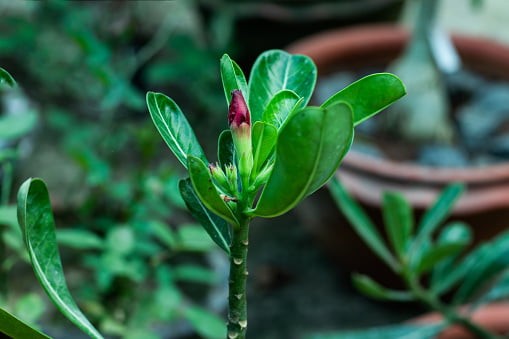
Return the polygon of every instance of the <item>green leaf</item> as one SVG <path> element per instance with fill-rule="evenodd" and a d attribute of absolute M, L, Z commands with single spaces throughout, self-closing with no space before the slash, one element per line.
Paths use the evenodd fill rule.
<path fill-rule="evenodd" d="M 271 100 L 275 94 L 282 90 L 287 89 L 295 92 L 298 96 L 303 98 L 302 107 L 305 107 L 309 101 L 313 92 L 316 81 L 317 74 L 316 67 L 313 62 L 309 57 L 302 55 L 292 55 L 281 50 L 270 50 L 261 54 L 256 60 L 251 72 L 249 80 L 249 107 L 251 111 L 251 119 L 253 123 L 262 119 L 262 115 Z"/>
<path fill-rule="evenodd" d="M 25 112 L 22 116 L 16 115 L 8 115 L 0 117 L 0 139 L 11 140 L 19 138 L 25 135 L 34 128 L 37 122 L 37 113 L 29 111 L 31 112 Z"/>
<path fill-rule="evenodd" d="M 262 121 L 273 125 L 279 128 L 283 123 L 287 119 L 288 115 L 301 105 L 303 99 L 299 97 L 296 93 L 290 90 L 285 89 L 278 92 L 274 95 L 267 105 L 262 115 Z"/>
<path fill-rule="evenodd" d="M 222 339 L 226 337 L 226 326 L 224 320 L 220 318 L 214 314 L 200 307 L 193 305 L 189 305 L 183 309 L 183 316 L 190 322 L 194 329 L 201 337 L 209 339 Z"/>
<path fill-rule="evenodd" d="M 338 102 L 346 102 L 352 107 L 354 127 L 382 110 L 406 94 L 406 90 L 400 79 L 394 75 L 389 73 L 379 73 L 367 76 L 351 84 L 332 96 L 323 103 L 321 107 L 328 107 Z"/>
<path fill-rule="evenodd" d="M 230 254 L 231 235 L 231 231 L 227 223 L 221 218 L 206 208 L 199 199 L 195 192 L 190 179 L 184 179 L 179 182 L 179 190 L 186 205 L 191 214 L 204 228 L 214 242 L 228 254 Z"/>
<path fill-rule="evenodd" d="M 226 54 L 221 57 L 220 63 L 221 77 L 226 98 L 229 107 L 231 100 L 231 94 L 233 90 L 240 90 L 242 93 L 246 102 L 249 102 L 249 94 L 247 82 L 245 77 L 240 67 Z"/>
<path fill-rule="evenodd" d="M 156 238 L 169 248 L 171 249 L 175 249 L 177 245 L 177 241 L 176 236 L 172 229 L 164 223 L 157 221 L 152 221 L 147 223 L 147 227 L 154 236 Z"/>
<path fill-rule="evenodd" d="M 81 229 L 62 229 L 57 231 L 57 240 L 58 244 L 70 247 L 72 248 L 85 250 L 90 249 L 102 249 L 104 246 L 104 242 L 100 237 L 93 233 L 89 231 Z"/>
<path fill-rule="evenodd" d="M 499 273 L 509 266 L 509 232 L 504 232 L 493 240 L 477 248 L 466 257 L 463 262 L 459 265 L 458 269 L 464 268 L 466 272 L 460 285 L 453 298 L 453 304 L 458 305 L 467 302 L 478 292 L 483 289 L 488 282 Z"/>
<path fill-rule="evenodd" d="M 353 132 L 351 111 L 347 105 L 339 103 L 326 109 L 315 107 L 308 107 L 292 115 L 281 129 L 277 138 L 275 164 L 267 183 L 263 190 L 254 214 L 265 217 L 273 217 L 283 214 L 298 204 L 301 200 L 321 187 L 332 177 L 342 159 L 350 147 L 353 137 Z"/>
<path fill-rule="evenodd" d="M 274 126 L 261 121 L 257 121 L 252 128 L 252 134 L 253 152 L 254 156 L 253 161 L 253 170 L 252 175 L 257 175 L 262 166 L 273 151 L 276 143 L 277 137 L 277 130 Z"/>
<path fill-rule="evenodd" d="M 421 325 L 414 325 L 402 324 L 387 326 L 358 330 L 317 334 L 313 334 L 303 338 L 307 339 L 378 339 L 382 338 L 403 339 L 430 339 L 434 338 L 445 328 L 446 324 L 442 323 L 435 323 L 437 324 Z"/>
<path fill-rule="evenodd" d="M 55 225 L 48 192 L 45 183 L 40 179 L 27 179 L 20 188 L 18 195 L 18 221 L 23 231 L 28 252 L 36 276 L 50 298 L 61 312 L 72 322 L 84 332 L 92 338 L 103 338 L 91 324 L 76 305 L 67 287 L 56 242 Z"/>
<path fill-rule="evenodd" d="M 417 273 L 420 274 L 427 272 L 430 270 L 441 261 L 456 255 L 463 251 L 470 243 L 467 239 L 459 239 L 454 242 L 447 242 L 439 243 L 434 245 L 424 254 L 419 263 L 417 269 Z"/>
<path fill-rule="evenodd" d="M 430 286 L 433 291 L 438 294 L 444 293 L 460 280 L 466 272 L 464 269 L 457 269 L 458 264 L 457 263 L 458 254 L 453 254 L 437 263 L 434 268 L 431 275 Z M 466 224 L 459 222 L 453 222 L 445 226 L 439 235 L 437 240 L 437 244 L 460 243 L 471 243 L 472 239 L 472 234 L 470 229 Z"/>
<path fill-rule="evenodd" d="M 379 257 L 394 271 L 398 271 L 398 264 L 393 256 L 386 246 L 382 237 L 375 226 L 359 204 L 350 197 L 346 190 L 334 176 L 329 184 L 329 188 L 335 203 L 350 223 L 354 230 L 372 251 Z"/>
<path fill-rule="evenodd" d="M 211 285 L 216 284 L 217 280 L 216 276 L 213 271 L 204 267 L 195 265 L 180 265 L 173 268 L 174 279 L 179 281 L 188 282 L 198 283 L 202 284 Z"/>
<path fill-rule="evenodd" d="M 507 271 L 502 274 L 500 278 L 498 278 L 495 284 L 491 287 L 487 293 L 482 296 L 476 304 L 476 306 L 480 304 L 486 304 L 495 301 L 506 299 L 509 297 L 509 271 Z"/>
<path fill-rule="evenodd" d="M 235 216 L 226 203 L 220 196 L 212 181 L 210 172 L 207 166 L 199 159 L 193 156 L 188 156 L 188 165 L 191 182 L 196 194 L 204 205 L 214 213 L 221 217 L 233 225 L 238 225 L 238 223 Z"/>
<path fill-rule="evenodd" d="M 13 77 L 4 69 L 0 67 L 0 84 L 4 83 L 11 87 L 14 87 L 16 83 Z"/>
<path fill-rule="evenodd" d="M 224 169 L 226 165 L 230 164 L 234 164 L 235 154 L 235 150 L 232 137 L 232 134 L 230 130 L 223 130 L 218 139 L 218 159 L 220 164 Z"/>
<path fill-rule="evenodd" d="M 412 293 L 407 291 L 398 291 L 392 290 L 382 286 L 367 276 L 362 274 L 354 273 L 352 276 L 352 281 L 354 285 L 359 291 L 368 296 L 375 299 L 382 300 L 400 301 L 405 302 L 414 300 Z"/>
<path fill-rule="evenodd" d="M 445 188 L 435 202 L 425 213 L 421 219 L 419 224 L 416 242 L 420 241 L 422 238 L 430 236 L 440 225 L 444 221 L 451 211 L 454 204 L 464 190 L 464 186 L 461 184 L 451 184 Z"/>
<path fill-rule="evenodd" d="M 19 230 L 18 226 L 17 215 L 16 216 L 17 211 L 17 207 L 14 205 L 2 205 L 4 206 L 0 206 L 0 225 L 4 225 L 8 226 L 12 229 L 16 229 Z"/>
<path fill-rule="evenodd" d="M 161 93 L 148 92 L 146 98 L 149 111 L 154 124 L 164 140 L 174 154 L 183 166 L 187 168 L 187 156 L 191 155 L 200 159 L 207 163 L 206 157 L 192 129 L 184 115 L 176 103 L 172 99 Z"/>
<path fill-rule="evenodd" d="M 190 224 L 185 225 L 181 225 L 178 229 L 177 233 L 179 246 L 177 247 L 181 251 L 198 251 L 202 252 L 209 251 L 215 248 L 215 244 L 205 230 L 200 225 Z"/>
<path fill-rule="evenodd" d="M 10 337 L 15 338 L 20 338 L 43 339 L 49 339 L 50 337 L 35 329 L 29 325 L 19 319 L 5 310 L 0 307 L 0 334 L 4 334 Z"/>
<path fill-rule="evenodd" d="M 410 240 L 414 224 L 413 223 L 413 216 L 411 206 L 401 194 L 388 192 L 383 195 L 383 215 L 385 227 L 388 237 L 396 253 L 401 258 L 405 258 Z"/>

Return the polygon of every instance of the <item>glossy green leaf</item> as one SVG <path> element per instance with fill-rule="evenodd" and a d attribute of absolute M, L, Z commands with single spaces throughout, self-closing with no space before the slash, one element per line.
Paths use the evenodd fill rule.
<path fill-rule="evenodd" d="M 205 162 L 208 162 L 201 147 L 192 129 L 184 115 L 176 103 L 172 99 L 161 93 L 148 92 L 146 98 L 149 111 L 154 124 L 164 140 L 174 154 L 183 166 L 187 168 L 187 156 L 190 155 L 201 159 Z"/>
<path fill-rule="evenodd" d="M 234 164 L 235 154 L 235 150 L 232 137 L 232 134 L 230 130 L 223 130 L 218 139 L 218 159 L 220 164 L 224 169 L 227 164 Z"/>
<path fill-rule="evenodd" d="M 0 84 L 4 83 L 11 87 L 15 86 L 16 83 L 13 77 L 4 69 L 0 67 Z"/>
<path fill-rule="evenodd" d="M 338 102 L 346 102 L 352 107 L 353 113 L 353 118 L 354 126 L 364 121 L 382 110 L 406 94 L 406 90 L 400 79 L 394 75 L 389 73 L 379 73 L 367 76 L 351 84 L 332 96 L 323 103 L 321 107 L 328 107 Z"/>
<path fill-rule="evenodd" d="M 397 271 L 398 264 L 393 256 L 386 246 L 382 237 L 376 227 L 362 208 L 348 193 L 339 181 L 334 176 L 328 185 L 332 196 L 337 206 L 350 223 L 354 230 L 372 251 L 386 263 L 392 270 Z"/>
<path fill-rule="evenodd" d="M 396 193 L 385 193 L 383 197 L 383 215 L 386 232 L 389 240 L 399 258 L 405 258 L 407 250 L 413 229 L 414 224 L 413 219 L 413 215 L 411 207 L 407 200 L 400 194 Z"/>
<path fill-rule="evenodd" d="M 398 291 L 389 289 L 381 285 L 367 276 L 362 274 L 354 273 L 352 276 L 352 280 L 353 284 L 359 291 L 368 296 L 375 299 L 382 300 L 401 301 L 405 302 L 414 300 L 412 293 L 407 291 Z"/>
<path fill-rule="evenodd" d="M 242 93 L 246 102 L 249 102 L 249 92 L 247 82 L 245 77 L 241 69 L 236 62 L 231 59 L 227 54 L 224 54 L 220 61 L 220 70 L 222 82 L 228 106 L 230 105 L 231 99 L 231 94 L 233 90 L 240 90 Z"/>
<path fill-rule="evenodd" d="M 291 116 L 280 130 L 277 141 L 275 164 L 267 183 L 264 188 L 254 212 L 255 216 L 272 217 L 283 214 L 298 204 L 301 200 L 321 187 L 331 178 L 350 146 L 353 138 L 352 118 L 350 109 L 347 105 L 339 103 L 326 109 L 315 107 L 308 107 Z"/>
<path fill-rule="evenodd" d="M 454 255 L 450 255 L 439 262 L 435 265 L 431 275 L 430 284 L 431 289 L 436 293 L 439 294 L 446 292 L 463 277 L 466 272 L 465 270 L 457 269 L 457 260 L 459 256 L 458 254 Z M 472 233 L 470 229 L 466 224 L 459 222 L 452 222 L 454 223 L 447 224 L 440 233 L 437 240 L 437 244 L 444 244 L 461 242 L 466 243 L 471 243 L 472 239 Z"/>
<path fill-rule="evenodd" d="M 211 175 L 209 169 L 200 159 L 193 156 L 188 156 L 188 168 L 191 182 L 195 192 L 199 199 L 207 208 L 233 225 L 238 225 L 236 218 L 224 200 L 220 196 L 212 181 Z"/>
<path fill-rule="evenodd" d="M 48 193 L 46 186 L 41 179 L 28 179 L 20 188 L 18 195 L 18 221 L 23 231 L 27 248 L 35 274 L 48 295 L 57 307 L 67 318 L 88 335 L 93 338 L 103 338 L 91 324 L 76 305 L 67 287 L 57 246 L 54 220 Z"/>
<path fill-rule="evenodd" d="M 445 328 L 446 324 L 442 323 L 438 323 L 426 325 L 411 325 L 403 323 L 402 324 L 364 329 L 359 330 L 314 334 L 304 337 L 304 339 L 380 339 L 384 338 L 391 339 L 433 339 Z"/>
<path fill-rule="evenodd" d="M 432 206 L 427 210 L 421 219 L 419 225 L 418 224 L 417 243 L 422 238 L 427 237 L 433 233 L 447 217 L 452 209 L 454 204 L 464 190 L 464 186 L 460 184 L 452 184 L 445 188 Z"/>
<path fill-rule="evenodd" d="M 493 240 L 477 248 L 466 257 L 464 261 L 459 265 L 458 270 L 463 266 L 466 272 L 460 285 L 453 298 L 453 303 L 457 305 L 465 303 L 471 300 L 478 292 L 484 288 L 486 284 L 498 274 L 509 267 L 509 232 L 504 232 Z"/>
<path fill-rule="evenodd" d="M 207 339 L 221 339 L 226 338 L 227 331 L 226 328 L 225 321 L 220 318 L 211 312 L 204 309 L 200 307 L 192 305 L 188 305 L 188 306 L 184 308 L 182 312 L 184 317 L 190 322 L 193 328 L 202 338 Z"/>
<path fill-rule="evenodd" d="M 262 166 L 269 156 L 274 150 L 277 138 L 277 129 L 273 125 L 265 123 L 266 122 L 257 121 L 252 128 L 252 134 L 253 152 L 254 156 L 253 161 L 253 170 L 252 174 L 255 175 L 258 173 Z"/>
<path fill-rule="evenodd" d="M 195 192 L 190 179 L 184 179 L 179 182 L 179 190 L 186 205 L 191 214 L 204 228 L 214 242 L 228 254 L 230 253 L 231 235 L 231 231 L 226 221 L 210 211 L 203 204 Z"/>
<path fill-rule="evenodd" d="M 298 96 L 303 98 L 302 107 L 305 107 L 309 101 L 313 92 L 316 81 L 317 74 L 316 67 L 313 62 L 309 57 L 302 55 L 292 55 L 281 50 L 270 50 L 261 54 L 256 60 L 251 72 L 249 80 L 249 105 L 251 112 L 252 123 L 262 119 L 262 115 L 271 100 L 275 94 L 282 90 L 287 89 L 295 92 Z"/>
<path fill-rule="evenodd" d="M 25 135 L 32 130 L 35 126 L 38 118 L 36 112 L 25 112 L 22 116 L 16 115 L 8 115 L 0 117 L 0 139 L 9 140 L 16 139 L 21 137 Z"/>
<path fill-rule="evenodd" d="M 302 104 L 303 99 L 299 97 L 296 93 L 290 90 L 285 89 L 278 92 L 274 95 L 267 105 L 262 115 L 262 121 L 266 122 L 279 128 L 287 118 L 289 114 Z"/>
<path fill-rule="evenodd" d="M 32 327 L 0 307 L 0 334 L 4 334 L 12 338 L 19 338 L 42 339 L 49 339 L 50 337 L 37 330 Z"/>

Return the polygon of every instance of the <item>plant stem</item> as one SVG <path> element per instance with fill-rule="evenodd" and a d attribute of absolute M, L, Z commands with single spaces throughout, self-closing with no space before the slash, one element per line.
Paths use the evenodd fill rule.
<path fill-rule="evenodd" d="M 248 273 L 247 268 L 248 238 L 250 218 L 246 216 L 242 216 L 240 220 L 240 227 L 233 227 L 233 237 L 231 246 L 229 288 L 229 305 L 227 335 L 227 339 L 244 339 L 246 334 L 247 322 L 247 306 L 246 283 Z"/>

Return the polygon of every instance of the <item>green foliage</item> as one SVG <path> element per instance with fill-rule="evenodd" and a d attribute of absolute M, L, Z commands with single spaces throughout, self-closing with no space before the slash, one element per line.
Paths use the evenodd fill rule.
<path fill-rule="evenodd" d="M 42 333 L 31 327 L 22 321 L 6 311 L 0 308 L 0 334 L 2 333 L 10 337 L 15 338 L 25 338 L 42 339 L 46 339 L 51 338 L 46 335 Z"/>
<path fill-rule="evenodd" d="M 392 248 L 391 252 L 375 226 L 359 205 L 351 198 L 337 179 L 333 179 L 330 185 L 331 193 L 339 208 L 350 222 L 355 231 L 366 243 L 401 279 L 405 284 L 405 289 L 396 291 L 386 288 L 365 275 L 353 274 L 353 284 L 363 293 L 377 299 L 396 301 L 420 301 L 436 312 L 442 313 L 446 322 L 463 324 L 476 335 L 483 338 L 490 338 L 489 334 L 468 319 L 469 314 L 455 313 L 455 307 L 468 303 L 472 303 L 471 311 L 485 302 L 496 300 L 509 296 L 506 274 L 509 268 L 509 233 L 505 232 L 493 239 L 466 253 L 472 240 L 471 232 L 468 226 L 460 222 L 452 222 L 442 226 L 452 209 L 455 202 L 463 190 L 463 185 L 453 184 L 445 188 L 432 206 L 425 212 L 415 230 L 413 226 L 414 222 L 410 205 L 404 197 L 397 193 L 385 193 L 383 201 L 383 213 L 386 235 Z M 370 332 L 351 333 L 351 338 L 362 338 Z M 448 292 L 454 296 L 449 303 L 442 300 Z M 338 334 L 338 338 L 349 337 L 349 334 Z M 493 286 L 493 280 L 498 278 L 499 282 Z M 427 286 L 421 284 L 426 280 L 430 281 Z"/>

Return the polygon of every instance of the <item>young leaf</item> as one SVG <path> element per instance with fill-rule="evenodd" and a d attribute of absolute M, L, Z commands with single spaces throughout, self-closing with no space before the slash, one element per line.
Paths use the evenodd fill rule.
<path fill-rule="evenodd" d="M 398 264 L 393 256 L 386 246 L 381 236 L 375 226 L 363 210 L 361 206 L 351 198 L 345 189 L 335 177 L 329 182 L 329 188 L 335 203 L 348 220 L 355 231 L 377 256 L 379 257 L 394 271 L 398 271 Z"/>
<path fill-rule="evenodd" d="M 252 175 L 258 174 L 261 167 L 273 151 L 276 143 L 277 137 L 277 130 L 274 126 L 261 121 L 257 121 L 252 128 L 252 138 L 254 159 L 253 160 L 253 168 Z"/>
<path fill-rule="evenodd" d="M 12 338 L 20 338 L 43 339 L 50 339 L 50 337 L 44 334 L 30 326 L 16 317 L 0 307 L 0 335 L 4 334 Z"/>
<path fill-rule="evenodd" d="M 0 67 L 0 84 L 4 83 L 11 87 L 15 86 L 16 83 L 13 77 L 4 69 Z"/>
<path fill-rule="evenodd" d="M 233 225 L 238 225 L 236 218 L 224 200 L 219 195 L 216 188 L 213 184 L 209 169 L 199 158 L 189 155 L 188 158 L 188 168 L 192 185 L 196 194 L 204 205 L 214 213 L 223 218 Z"/>
<path fill-rule="evenodd" d="M 292 115 L 281 129 L 277 138 L 275 164 L 267 183 L 264 188 L 254 212 L 255 216 L 272 217 L 283 214 L 295 206 L 304 198 L 315 191 L 328 181 L 334 173 L 343 157 L 350 147 L 353 137 L 353 131 L 350 108 L 344 104 L 340 103 L 326 109 L 315 107 L 308 107 Z"/>
<path fill-rule="evenodd" d="M 415 300 L 411 292 L 405 291 L 398 291 L 389 289 L 382 286 L 367 276 L 362 274 L 354 273 L 352 276 L 352 281 L 355 287 L 361 292 L 366 295 L 375 299 L 382 300 L 401 301 L 405 302 Z"/>
<path fill-rule="evenodd" d="M 240 67 L 225 53 L 220 60 L 220 69 L 222 82 L 228 106 L 230 105 L 232 91 L 237 89 L 241 91 L 243 95 L 246 102 L 249 102 L 249 92 L 247 83 L 244 75 Z"/>
<path fill-rule="evenodd" d="M 425 213 L 421 219 L 419 224 L 416 242 L 420 241 L 420 239 L 427 237 L 433 233 L 446 218 L 450 212 L 454 204 L 464 190 L 464 186 L 460 184 L 451 184 L 445 188 L 435 202 Z"/>
<path fill-rule="evenodd" d="M 406 94 L 406 90 L 400 79 L 394 75 L 389 73 L 379 73 L 367 76 L 351 84 L 332 96 L 323 103 L 321 107 L 328 107 L 338 102 L 346 102 L 352 107 L 353 113 L 353 119 L 354 127 L 382 110 Z"/>
<path fill-rule="evenodd" d="M 285 89 L 278 92 L 274 95 L 267 105 L 262 115 L 262 121 L 273 125 L 279 128 L 283 123 L 291 112 L 298 107 L 302 103 L 303 99 L 299 97 L 296 93 L 290 90 Z"/>
<path fill-rule="evenodd" d="M 218 159 L 220 164 L 224 169 L 226 165 L 230 164 L 234 164 L 235 154 L 235 150 L 233 142 L 232 134 L 230 130 L 224 130 L 220 135 L 218 141 Z"/>
<path fill-rule="evenodd" d="M 192 129 L 184 115 L 176 103 L 170 98 L 160 93 L 148 92 L 146 98 L 147 103 L 150 114 L 155 126 L 168 146 L 183 166 L 187 168 L 187 156 L 191 155 L 201 159 L 205 162 L 207 162 L 205 155 Z"/>
<path fill-rule="evenodd" d="M 18 221 L 23 231 L 26 245 L 35 274 L 48 295 L 57 307 L 67 318 L 88 335 L 93 338 L 103 338 L 101 334 L 94 328 L 76 305 L 67 287 L 56 241 L 54 220 L 48 193 L 45 183 L 40 179 L 27 179 L 20 188 L 18 195 Z"/>
<path fill-rule="evenodd" d="M 303 98 L 302 107 L 305 107 L 309 101 L 313 92 L 316 81 L 317 74 L 316 67 L 313 62 L 309 57 L 302 55 L 292 55 L 281 50 L 270 50 L 261 54 L 256 60 L 251 72 L 249 80 L 249 99 L 248 103 L 251 111 L 251 118 L 253 123 L 262 119 L 262 115 L 270 101 L 276 93 L 282 90 L 287 89 L 295 92 L 298 96 Z"/>
<path fill-rule="evenodd" d="M 386 193 L 383 197 L 383 215 L 385 227 L 388 237 L 397 255 L 401 258 L 405 258 L 413 228 L 413 216 L 411 207 L 405 198 L 401 194 L 395 193 Z"/>
<path fill-rule="evenodd" d="M 184 179 L 179 182 L 179 190 L 186 205 L 191 214 L 203 227 L 215 243 L 229 255 L 230 253 L 231 235 L 231 231 L 228 225 L 224 220 L 207 209 L 202 203 L 196 194 L 191 183 L 190 179 Z"/>

